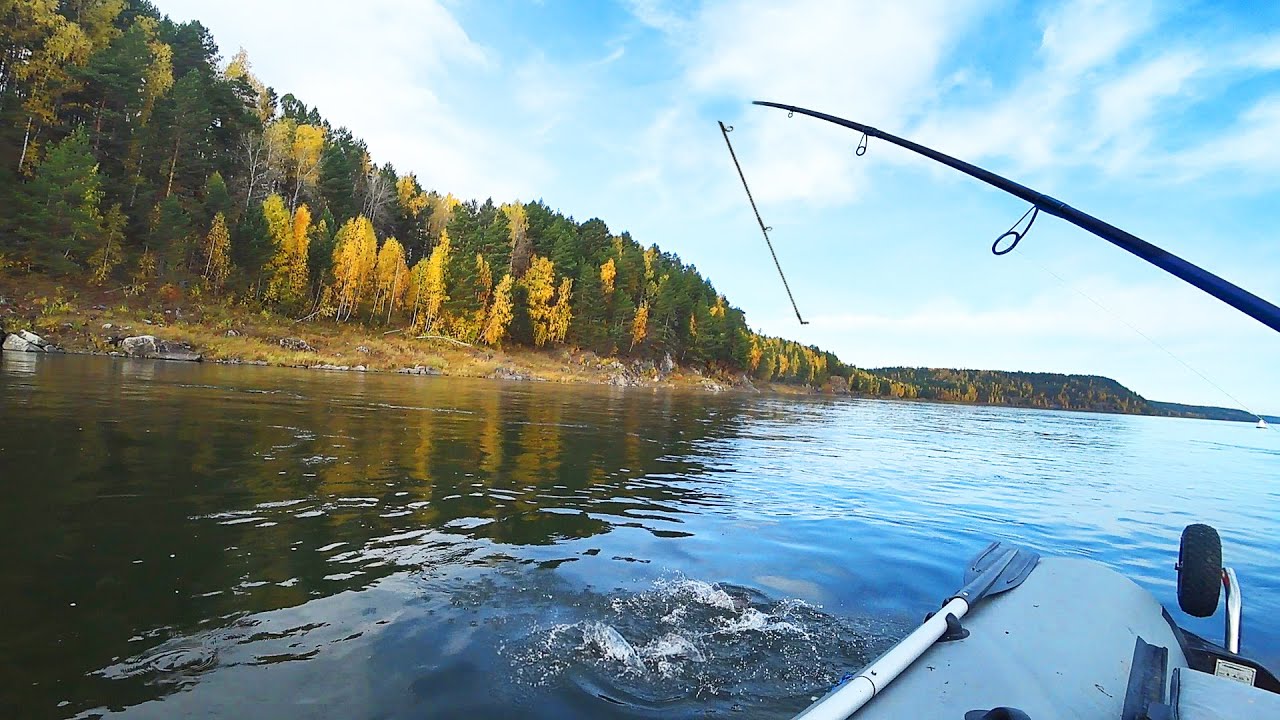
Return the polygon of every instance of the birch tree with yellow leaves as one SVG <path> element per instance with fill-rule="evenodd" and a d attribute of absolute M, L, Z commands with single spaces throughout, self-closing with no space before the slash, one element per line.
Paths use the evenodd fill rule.
<path fill-rule="evenodd" d="M 649 306 L 647 301 L 641 303 L 637 308 L 631 326 L 631 350 L 645 339 L 648 333 Z"/>
<path fill-rule="evenodd" d="M 553 263 L 549 259 L 534 255 L 528 269 L 520 281 L 525 290 L 525 304 L 531 325 L 534 344 L 539 347 L 544 346 L 549 341 L 551 334 L 552 301 L 555 291 Z"/>
<path fill-rule="evenodd" d="M 313 188 L 319 176 L 319 169 L 325 141 L 325 131 L 323 127 L 304 124 L 296 127 L 290 148 L 292 165 L 295 176 L 295 184 L 291 206 L 297 207 L 299 196 L 304 188 Z"/>
<path fill-rule="evenodd" d="M 415 274 L 415 295 L 418 299 L 420 310 L 415 319 L 415 329 L 426 331 L 431 329 L 440 317 L 442 305 L 448 300 L 447 289 L 447 269 L 451 248 L 451 242 L 447 231 L 442 231 L 438 242 L 427 259 L 418 263 L 419 267 L 425 263 L 424 271 L 419 275 Z"/>
<path fill-rule="evenodd" d="M 384 307 L 386 308 L 386 321 L 389 322 L 397 304 L 402 301 L 408 287 L 409 274 L 402 245 L 394 238 L 388 238 L 384 242 L 377 256 L 375 274 L 375 298 L 371 318 Z"/>
<path fill-rule="evenodd" d="M 222 288 L 230 272 L 230 236 L 227 228 L 224 214 L 220 212 L 215 215 L 210 231 L 204 241 L 203 253 L 206 259 L 203 276 L 208 285 L 216 290 Z"/>
<path fill-rule="evenodd" d="M 376 237 L 372 224 L 367 218 L 360 216 L 343 224 L 336 235 L 332 266 L 333 282 L 331 296 L 337 304 L 334 310 L 336 320 L 348 320 L 357 308 L 370 283 L 376 263 L 378 249 Z"/>
<path fill-rule="evenodd" d="M 486 321 L 481 336 L 483 341 L 490 346 L 499 346 L 506 335 L 507 329 L 513 317 L 512 289 L 514 285 L 513 277 L 508 273 L 503 277 L 494 290 L 493 299 L 488 311 Z"/>
<path fill-rule="evenodd" d="M 279 195 L 271 195 L 264 203 L 263 212 L 273 247 L 273 256 L 268 266 L 269 280 L 266 298 L 293 309 L 300 307 L 307 299 L 309 284 L 308 265 L 309 235 L 311 218 L 309 208 L 304 204 L 290 217 L 283 200 Z"/>
<path fill-rule="evenodd" d="M 572 317 L 571 301 L 573 280 L 567 277 L 562 279 L 556 293 L 556 303 L 550 308 L 548 341 L 554 343 L 563 343 L 568 333 Z"/>
<path fill-rule="evenodd" d="M 601 285 L 603 294 L 607 300 L 613 294 L 615 287 L 615 282 L 617 274 L 617 270 L 615 262 L 613 258 L 609 258 L 605 263 L 601 265 L 600 271 Z"/>

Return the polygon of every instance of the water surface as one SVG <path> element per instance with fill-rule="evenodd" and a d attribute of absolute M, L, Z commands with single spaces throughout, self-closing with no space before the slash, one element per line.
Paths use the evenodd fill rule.
<path fill-rule="evenodd" d="M 1180 529 L 1193 520 L 1217 525 L 1246 591 L 1245 650 L 1275 667 L 1280 659 L 1280 579 L 1275 571 L 1280 547 L 1280 435 L 1235 423 L 842 399 L 784 398 L 7 354 L 0 361 L 0 453 L 5 500 L 0 506 L 0 714 L 13 717 L 234 718 L 691 717 L 741 712 L 753 717 L 787 717 L 900 635 L 958 585 L 961 564 L 990 539 L 1014 539 L 1050 553 L 1090 557 L 1116 567 L 1156 594 L 1182 624 L 1216 640 L 1221 620 L 1193 620 L 1176 611 L 1172 569 Z"/>

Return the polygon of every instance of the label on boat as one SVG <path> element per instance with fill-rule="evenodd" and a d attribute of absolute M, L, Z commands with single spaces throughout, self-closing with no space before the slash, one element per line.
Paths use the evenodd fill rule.
<path fill-rule="evenodd" d="M 1215 676 L 1225 678 L 1253 686 L 1256 675 L 1256 669 L 1254 668 L 1220 659 L 1216 659 Z"/>

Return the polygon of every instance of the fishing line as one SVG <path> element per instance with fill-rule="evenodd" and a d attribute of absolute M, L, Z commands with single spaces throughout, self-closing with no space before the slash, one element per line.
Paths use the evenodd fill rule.
<path fill-rule="evenodd" d="M 802 317 L 777 256 L 769 236 L 769 228 L 763 222 L 729 138 L 728 133 L 732 131 L 732 126 L 727 126 L 720 120 L 719 125 L 730 153 L 762 232 L 772 258 L 798 321 L 802 325 L 810 324 L 802 318 Z"/>
<path fill-rule="evenodd" d="M 1022 257 L 1026 262 L 1034 265 L 1057 280 L 1064 286 L 1087 300 L 1101 310 L 1123 324 L 1157 348 L 1165 353 L 1234 403 L 1237 407 L 1261 420 L 1262 416 L 1252 410 L 1241 401 L 1189 363 L 1137 327 L 1126 319 L 1086 293 L 1073 285 L 1056 273 L 1040 263 L 1028 257 L 1023 252 Z"/>

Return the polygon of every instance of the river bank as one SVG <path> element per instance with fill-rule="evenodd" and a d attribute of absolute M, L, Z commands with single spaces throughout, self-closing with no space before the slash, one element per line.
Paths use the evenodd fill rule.
<path fill-rule="evenodd" d="M 497 349 L 470 345 L 441 335 L 411 336 L 402 328 L 341 324 L 323 319 L 300 321 L 263 310 L 214 302 L 173 305 L 147 295 L 131 298 L 111 289 L 65 288 L 42 277 L 8 278 L 0 289 L 0 337 L 27 332 L 38 337 L 41 344 L 62 352 L 360 372 L 391 372 L 409 374 L 642 387 L 688 387 L 717 392 L 735 389 L 756 393 L 762 389 L 787 394 L 814 394 L 818 389 L 806 386 L 754 385 L 745 374 L 730 375 L 681 365 L 668 356 L 656 360 L 607 357 L 571 348 L 540 350 L 524 348 Z"/>

